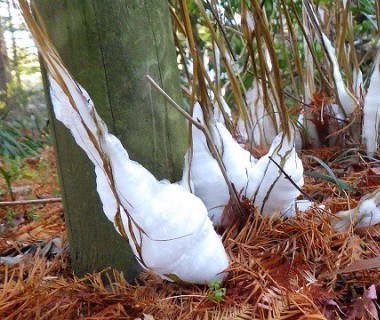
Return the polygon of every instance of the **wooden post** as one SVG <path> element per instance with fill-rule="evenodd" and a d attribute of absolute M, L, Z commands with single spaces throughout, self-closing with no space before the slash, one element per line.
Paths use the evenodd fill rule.
<path fill-rule="evenodd" d="M 180 86 L 167 0 L 56 0 L 35 0 L 35 7 L 43 18 L 49 34 L 68 68 L 74 77 L 90 94 L 100 115 L 106 123 L 110 131 L 120 139 L 128 151 L 131 159 L 138 161 L 155 175 L 158 179 L 167 178 L 172 181 L 180 179 L 187 140 L 185 120 L 163 100 L 144 78 L 149 73 L 169 94 L 179 102 Z M 52 129 L 55 141 L 67 224 L 74 271 L 79 275 L 109 266 L 122 270 L 128 279 L 133 279 L 139 270 L 126 241 L 119 236 L 103 214 L 96 190 L 94 170 L 93 166 L 80 149 L 75 144 L 70 134 L 59 122 L 53 120 Z"/>

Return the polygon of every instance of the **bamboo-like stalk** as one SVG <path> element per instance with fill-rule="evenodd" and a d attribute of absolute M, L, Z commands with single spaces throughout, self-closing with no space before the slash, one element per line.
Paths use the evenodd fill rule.
<path fill-rule="evenodd" d="M 290 40 L 290 45 L 292 49 L 294 62 L 296 67 L 298 79 L 298 84 L 302 85 L 296 85 L 294 78 L 293 73 L 290 66 L 289 73 L 291 74 L 293 85 L 293 89 L 296 95 L 296 96 L 303 95 L 303 88 L 302 84 L 304 83 L 303 71 L 301 59 L 301 54 L 298 47 L 297 42 L 297 37 L 296 32 L 294 29 L 293 23 L 291 19 L 289 10 L 284 0 L 281 0 L 280 12 L 284 13 L 286 20 L 286 25 L 289 31 Z M 290 61 L 289 61 L 288 65 L 291 66 Z M 297 94 L 298 90 L 301 92 Z"/>
<path fill-rule="evenodd" d="M 354 110 L 359 106 L 359 102 L 356 98 L 343 82 L 342 76 L 341 76 L 338 63 L 336 57 L 331 51 L 333 50 L 332 46 L 328 39 L 322 31 L 313 8 L 311 4 L 306 0 L 304 0 L 305 7 L 307 10 L 308 17 L 314 28 L 317 33 L 319 39 L 326 54 L 328 60 L 333 71 L 334 86 L 336 99 L 337 99 L 341 107 L 341 110 L 347 118 L 351 116 Z M 343 98 L 346 100 L 347 106 L 344 105 L 343 101 L 340 100 Z"/>
<path fill-rule="evenodd" d="M 275 85 L 275 80 L 273 80 L 273 67 L 268 65 L 269 62 L 272 66 L 273 55 L 271 57 L 268 48 L 262 33 L 265 32 L 269 32 L 269 29 L 262 31 L 262 26 L 255 21 L 254 20 L 254 26 L 250 26 L 253 22 L 248 22 L 248 20 L 253 20 L 257 19 L 256 15 L 248 10 L 248 5 L 246 1 L 242 1 L 241 17 L 242 21 L 242 29 L 244 36 L 244 40 L 246 43 L 247 53 L 248 59 L 246 64 L 252 69 L 250 71 L 253 75 L 255 80 L 261 86 L 260 95 L 262 95 L 263 105 L 266 111 L 266 116 L 269 117 L 273 127 L 277 130 L 282 125 L 278 123 L 278 117 L 277 113 L 286 121 L 286 116 L 282 117 L 282 110 L 278 111 L 279 100 L 278 96 L 284 92 L 279 93 Z M 254 125 L 257 125 L 253 119 L 247 119 L 242 115 L 239 117 L 244 121 L 245 131 L 250 135 Z M 247 144 L 256 144 L 253 142 L 259 138 L 257 137 L 248 136 Z M 264 10 L 261 16 L 267 25 L 267 20 Z M 252 109 L 255 106 L 248 106 Z"/>
<path fill-rule="evenodd" d="M 282 79 L 277 57 L 274 48 L 273 43 L 264 14 L 258 2 L 254 0 L 251 0 L 251 4 L 253 9 L 256 14 L 254 15 L 256 24 L 260 31 L 262 37 L 263 37 L 266 47 L 268 50 L 273 67 L 273 90 L 272 92 L 278 108 L 280 114 L 282 131 L 289 137 L 291 133 L 289 119 L 288 111 L 285 104 L 283 89 Z M 272 81 L 269 81 L 270 86 Z"/>
<path fill-rule="evenodd" d="M 228 177 L 228 175 L 221 157 L 217 148 L 213 140 L 210 132 L 207 126 L 202 124 L 195 119 L 194 119 L 187 113 L 169 96 L 168 96 L 150 76 L 146 76 L 146 78 L 157 91 L 164 96 L 173 107 L 193 125 L 198 129 L 204 134 L 209 148 L 212 155 L 215 159 L 220 167 L 221 171 L 229 190 L 231 198 L 237 207 L 241 215 L 244 215 L 244 210 L 239 199 L 237 192 Z"/>
<path fill-rule="evenodd" d="M 211 34 L 212 39 L 214 40 L 220 51 L 220 57 L 227 72 L 229 78 L 231 82 L 231 87 L 234 94 L 234 98 L 238 109 L 240 113 L 246 118 L 248 117 L 247 111 L 245 107 L 245 104 L 239 82 L 236 74 L 230 63 L 231 59 L 228 56 L 226 48 L 223 42 L 217 35 L 203 5 L 202 1 L 196 0 L 197 5 L 204 20 Z"/>
<path fill-rule="evenodd" d="M 322 85 L 330 90 L 332 89 L 332 87 L 326 76 L 324 71 L 322 70 L 321 65 L 316 55 L 312 41 L 311 34 L 307 32 L 304 27 L 304 24 L 298 14 L 295 6 L 293 2 L 291 0 L 290 4 L 292 7 L 292 12 L 294 13 L 296 21 L 298 22 L 298 25 L 301 30 L 302 33 L 309 49 L 315 65 L 322 82 Z M 307 14 L 308 10 L 307 0 L 303 0 L 303 8 L 306 10 L 302 10 L 305 12 L 303 19 L 305 19 L 305 14 Z"/>
<path fill-rule="evenodd" d="M 375 0 L 375 8 L 376 16 L 377 26 L 377 30 L 380 31 L 380 0 Z"/>
<path fill-rule="evenodd" d="M 350 5 L 350 1 L 347 1 L 345 6 L 343 8 L 343 4 L 340 0 L 337 4 L 338 8 L 337 9 L 337 14 L 339 14 L 339 22 L 336 26 L 337 34 L 336 43 L 337 55 L 338 61 L 345 71 L 347 87 L 352 88 L 353 87 L 352 82 L 352 69 L 350 63 L 349 58 L 352 54 L 347 54 L 347 51 L 351 52 L 354 47 L 351 48 L 346 46 L 347 36 L 352 28 L 350 25 L 352 21 L 352 17 Z"/>

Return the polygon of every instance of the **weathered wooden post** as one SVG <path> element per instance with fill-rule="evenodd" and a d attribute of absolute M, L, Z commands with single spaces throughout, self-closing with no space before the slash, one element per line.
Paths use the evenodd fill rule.
<path fill-rule="evenodd" d="M 186 128 L 184 119 L 163 100 L 144 78 L 149 73 L 165 90 L 169 94 L 179 101 L 180 87 L 167 0 L 56 0 L 34 0 L 35 7 L 45 22 L 49 35 L 75 79 L 89 92 L 101 117 L 105 120 L 110 131 L 120 138 L 130 155 L 131 159 L 138 161 L 153 173 L 158 179 L 167 178 L 173 181 L 180 178 L 186 145 Z M 71 253 L 74 271 L 79 275 L 109 266 L 122 270 L 128 279 L 133 279 L 139 270 L 126 241 L 119 236 L 103 214 L 96 190 L 93 166 L 80 149 L 75 144 L 69 132 L 58 121 L 52 121 L 53 132 L 55 140 Z"/>

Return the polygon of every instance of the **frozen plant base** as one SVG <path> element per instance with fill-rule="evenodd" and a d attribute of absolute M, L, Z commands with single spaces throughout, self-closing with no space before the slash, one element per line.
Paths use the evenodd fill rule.
<path fill-rule="evenodd" d="M 210 129 L 215 145 L 218 150 L 228 177 L 240 198 L 244 197 L 252 200 L 254 204 L 259 210 L 261 214 L 268 216 L 279 211 L 284 216 L 289 217 L 295 215 L 295 200 L 300 195 L 300 191 L 293 184 L 301 188 L 303 184 L 303 165 L 295 149 L 295 130 L 291 129 L 290 138 L 281 133 L 275 137 L 268 154 L 257 160 L 247 151 L 241 147 L 222 123 L 215 121 L 209 124 Z M 192 132 L 192 161 L 190 165 L 190 174 L 194 189 L 194 194 L 201 198 L 205 204 L 214 224 L 226 223 L 222 217 L 223 212 L 230 199 L 228 187 L 217 162 L 212 155 L 202 132 L 193 125 Z M 204 125 L 204 120 L 200 104 L 195 104 L 193 115 L 194 120 L 199 121 Z M 288 178 L 292 179 L 293 183 Z"/>
<path fill-rule="evenodd" d="M 349 210 L 341 211 L 334 215 L 331 222 L 333 226 L 337 231 L 344 232 L 349 230 L 352 225 L 355 228 L 371 226 L 376 224 L 380 222 L 380 189 L 375 191 L 368 195 L 362 197 L 357 207 Z"/>

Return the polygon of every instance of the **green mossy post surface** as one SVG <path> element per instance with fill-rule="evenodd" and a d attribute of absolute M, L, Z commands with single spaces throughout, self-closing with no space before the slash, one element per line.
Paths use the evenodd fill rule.
<path fill-rule="evenodd" d="M 163 0 L 56 0 L 34 0 L 34 6 L 44 20 L 46 29 L 67 67 L 74 77 L 88 92 L 92 98 L 98 112 L 107 125 L 110 131 L 118 137 L 129 152 L 130 158 L 140 163 L 154 174 L 157 179 L 167 178 L 172 181 L 180 180 L 187 140 L 185 120 L 148 84 L 144 77 L 149 74 L 175 100 L 180 101 L 180 85 L 167 1 Z M 96 191 L 94 168 L 82 150 L 77 147 L 71 135 L 59 122 L 52 120 L 52 130 L 55 140 L 70 246 L 73 268 L 76 274 L 80 275 L 110 266 L 122 271 L 128 280 L 133 280 L 138 273 L 139 269 L 126 240 L 121 238 L 102 212 L 102 207 Z"/>

